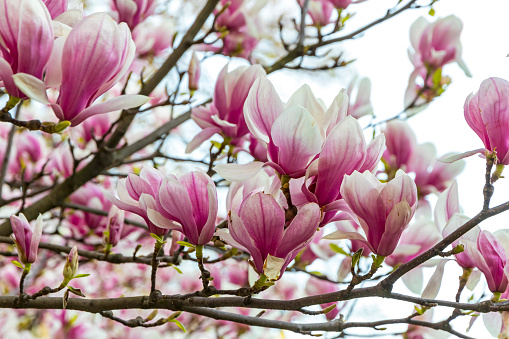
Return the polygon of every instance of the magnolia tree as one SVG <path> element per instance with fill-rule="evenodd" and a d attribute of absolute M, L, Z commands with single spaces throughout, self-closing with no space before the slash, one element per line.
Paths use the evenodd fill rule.
<path fill-rule="evenodd" d="M 493 207 L 489 202 L 509 160 L 509 82 L 500 78 L 488 78 L 464 101 L 464 120 L 480 138 L 479 149 L 438 156 L 434 144 L 418 144 L 407 119 L 420 113 L 452 84 L 443 67 L 454 62 L 470 77 L 461 53 L 462 22 L 455 16 L 435 17 L 434 0 L 396 0 L 383 16 L 373 21 L 351 20 L 360 0 L 308 0 L 269 3 L 249 0 L 167 1 L 145 0 L 113 0 L 108 3 L 69 3 L 65 0 L 0 0 L 0 83 L 3 108 L 0 112 L 1 309 L 1 337 L 13 337 L 23 330 L 23 337 L 80 338 L 137 338 L 141 336 L 235 338 L 242 335 L 265 338 L 278 336 L 276 329 L 317 336 L 334 337 L 397 335 L 407 338 L 471 337 L 459 318 L 471 324 L 481 315 L 491 335 L 508 338 L 509 231 L 489 232 L 478 227 L 481 222 L 509 209 L 509 202 Z M 409 57 L 413 67 L 406 93 L 395 94 L 395 100 L 404 96 L 404 109 L 398 115 L 376 118 L 370 101 L 371 81 L 365 77 L 340 91 L 329 106 L 315 96 L 311 87 L 304 84 L 286 101 L 269 75 L 287 68 L 296 72 L 317 72 L 352 67 L 353 61 L 338 51 L 344 42 L 417 9 L 430 15 L 418 18 L 410 27 Z M 478 153 L 485 163 L 484 204 L 462 214 L 456 178 L 465 167 L 464 158 Z M 382 298 L 398 301 L 407 314 L 359 310 L 356 300 L 368 300 L 374 305 L 386 302 Z M 215 79 L 202 76 L 222 60 L 237 60 L 223 67 Z M 460 278 L 444 275 L 445 264 L 463 269 Z M 436 298 L 445 280 L 454 292 L 441 299 Z"/>

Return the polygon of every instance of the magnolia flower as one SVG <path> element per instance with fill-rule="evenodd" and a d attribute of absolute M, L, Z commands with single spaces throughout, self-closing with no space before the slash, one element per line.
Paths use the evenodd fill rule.
<path fill-rule="evenodd" d="M 484 144 L 486 151 L 497 154 L 497 162 L 505 165 L 509 165 L 509 82 L 500 78 L 488 78 L 482 82 L 479 91 L 474 94 L 470 94 L 465 101 L 464 110 L 465 119 L 470 127 L 481 139 Z"/>
<path fill-rule="evenodd" d="M 324 207 L 325 216 L 321 223 L 322 226 L 333 220 L 336 212 L 345 206 L 333 206 L 340 203 L 341 196 L 340 191 L 344 176 L 352 174 L 355 170 L 361 172 L 367 171 L 371 172 L 376 169 L 385 147 L 385 139 L 383 134 L 378 135 L 369 145 L 366 145 L 365 139 L 360 125 L 356 119 L 347 116 L 336 126 L 329 133 L 318 158 L 310 165 L 306 174 L 305 182 L 307 183 L 309 178 L 314 177 L 309 183 L 309 185 L 305 184 L 302 189 L 309 201 L 317 203 L 319 206 Z"/>
<path fill-rule="evenodd" d="M 244 116 L 244 105 L 250 89 L 256 79 L 260 76 L 265 75 L 265 72 L 260 65 L 256 65 L 248 67 L 239 67 L 229 73 L 227 64 L 221 71 L 216 82 L 213 98 L 213 102 L 205 107 L 201 106 L 193 109 L 191 118 L 203 129 L 187 146 L 186 151 L 188 154 L 194 150 L 214 134 L 219 133 L 225 138 L 231 138 L 231 144 L 236 145 L 241 143 L 249 132 Z"/>
<path fill-rule="evenodd" d="M 297 178 L 304 176 L 308 167 L 320 151 L 327 136 L 336 125 L 346 117 L 346 109 L 348 105 L 348 98 L 343 89 L 336 97 L 330 107 L 326 109 L 321 101 L 314 96 L 309 86 L 305 85 L 294 93 L 285 106 L 270 81 L 263 77 L 259 77 L 250 89 L 244 108 L 244 116 L 249 130 L 258 141 L 267 145 L 267 164 L 275 169 L 279 174 Z M 264 164 L 260 161 L 245 165 L 216 165 L 215 170 L 226 179 L 232 181 L 238 181 L 248 178 L 258 171 Z"/>
<path fill-rule="evenodd" d="M 165 228 L 158 227 L 151 220 L 148 213 L 149 209 L 157 210 L 157 202 L 159 199 L 159 190 L 162 184 L 164 177 L 157 169 L 145 166 L 141 169 L 140 176 L 133 174 L 129 174 L 127 178 L 119 180 L 117 187 L 117 192 L 119 199 L 110 194 L 106 193 L 107 198 L 120 209 L 139 215 L 144 219 L 151 233 L 161 236 L 168 232 L 168 226 L 171 222 L 167 223 Z"/>
<path fill-rule="evenodd" d="M 113 7 L 118 13 L 118 22 L 126 22 L 130 29 L 134 29 L 138 24 L 154 13 L 155 8 L 158 3 L 154 0 L 113 0 Z"/>
<path fill-rule="evenodd" d="M 124 224 L 125 215 L 125 211 L 119 209 L 117 206 L 113 205 L 110 210 L 108 217 L 108 221 L 106 231 L 104 234 L 103 239 L 104 243 L 108 245 L 115 246 L 117 245 L 122 233 L 122 231 Z"/>
<path fill-rule="evenodd" d="M 371 81 L 367 78 L 362 78 L 357 85 L 357 77 L 355 77 L 350 83 L 347 90 L 347 93 L 351 100 L 348 109 L 348 115 L 352 116 L 357 119 L 367 115 L 373 115 L 373 108 L 370 100 L 371 88 Z M 354 101 L 352 95 L 352 94 L 356 86 L 358 86 L 356 96 Z"/>
<path fill-rule="evenodd" d="M 195 245 L 204 245 L 210 241 L 215 231 L 215 223 L 218 209 L 217 194 L 215 185 L 211 178 L 205 173 L 198 171 L 193 171 L 183 175 L 178 178 L 173 175 L 166 177 L 161 184 L 158 193 L 157 199 L 158 209 L 148 207 L 148 214 L 150 221 L 161 228 L 175 229 L 181 232 L 188 238 L 189 242 Z M 179 223 L 179 227 L 168 221 L 173 221 Z"/>
<path fill-rule="evenodd" d="M 41 81 L 52 51 L 54 40 L 53 32 L 50 13 L 44 4 L 41 0 L 0 0 L 0 86 L 5 88 L 7 93 L 15 97 L 26 98 L 26 94 L 19 90 L 13 81 L 13 75 L 19 73 L 26 73 Z"/>
<path fill-rule="evenodd" d="M 38 101 L 51 106 L 58 119 L 70 121 L 73 126 L 78 125 L 86 119 L 94 115 L 139 106 L 148 101 L 148 97 L 137 95 L 122 95 L 96 105 L 92 105 L 96 99 L 107 91 L 119 81 L 126 73 L 134 57 L 135 50 L 133 41 L 129 30 L 125 23 L 118 25 L 106 13 L 96 13 L 85 18 L 76 24 L 69 35 L 56 39 L 56 44 L 46 76 L 44 84 L 40 79 L 28 74 L 18 74 L 13 77 L 17 86 L 31 98 Z M 56 103 L 50 103 L 46 93 L 46 85 L 59 88 L 59 95 Z"/>
<path fill-rule="evenodd" d="M 400 170 L 394 179 L 385 184 L 381 183 L 372 173 L 366 171 L 362 174 L 356 171 L 351 175 L 346 175 L 342 184 L 340 193 L 354 213 L 358 216 L 360 224 L 368 239 L 355 232 L 344 232 L 339 230 L 325 237 L 330 240 L 345 239 L 352 239 L 364 242 L 375 254 L 385 257 L 393 253 L 403 232 L 407 227 L 414 214 L 417 204 L 417 189 L 415 183 L 407 174 Z"/>
<path fill-rule="evenodd" d="M 465 248 L 476 267 L 483 273 L 487 281 L 489 289 L 493 293 L 501 293 L 506 291 L 508 284 L 508 279 L 505 272 L 509 271 L 509 267 L 506 265 L 507 261 L 507 257 L 503 246 L 491 232 L 487 231 L 481 231 L 477 239 L 477 243 L 467 242 Z"/>
<path fill-rule="evenodd" d="M 132 32 L 132 36 L 136 47 L 136 52 L 140 57 L 151 56 L 158 56 L 168 48 L 172 47 L 174 36 L 175 27 L 171 20 L 165 20 L 159 23 L 156 23 L 152 21 L 145 21 L 136 26 Z"/>
<path fill-rule="evenodd" d="M 11 236 L 18 251 L 19 261 L 25 265 L 34 263 L 37 259 L 37 252 L 42 232 L 42 228 L 43 224 L 42 215 L 40 214 L 35 223 L 35 227 L 32 229 L 24 214 L 20 213 L 18 217 L 11 214 L 10 219 L 13 232 Z"/>
<path fill-rule="evenodd" d="M 224 231 L 218 232 L 219 236 L 229 244 L 251 254 L 256 269 L 259 274 L 264 274 L 272 280 L 278 279 L 289 264 L 303 247 L 309 242 L 316 231 L 321 217 L 321 213 L 318 205 L 311 203 L 303 206 L 289 225 L 285 228 L 285 213 L 283 209 L 272 196 L 262 193 L 255 193 L 244 200 L 237 215 L 233 210 L 230 214 L 229 234 Z"/>
<path fill-rule="evenodd" d="M 331 3 L 338 9 L 346 9 L 352 2 L 352 0 L 326 0 Z M 364 0 L 359 1 L 359 0 L 356 1 L 358 2 L 362 2 Z"/>
<path fill-rule="evenodd" d="M 409 53 L 410 58 L 417 71 L 421 73 L 426 77 L 427 72 L 433 73 L 436 70 L 451 62 L 457 62 L 466 74 L 470 76 L 468 69 L 461 57 L 461 50 L 460 35 L 463 24 L 456 16 L 451 15 L 447 17 L 439 19 L 432 23 L 430 23 L 423 17 L 418 18 L 412 25 L 410 29 L 410 40 L 414 51 Z"/>
<path fill-rule="evenodd" d="M 331 16 L 334 9 L 334 5 L 330 2 L 326 0 L 310 0 L 308 7 L 308 13 L 312 19 L 313 25 L 319 28 L 323 27 L 327 25 L 331 22 Z M 302 6 L 302 1 L 300 1 L 300 2 Z"/>

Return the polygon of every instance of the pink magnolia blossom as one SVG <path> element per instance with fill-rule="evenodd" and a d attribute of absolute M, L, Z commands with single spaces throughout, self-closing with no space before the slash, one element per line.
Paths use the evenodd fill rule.
<path fill-rule="evenodd" d="M 52 51 L 54 38 L 50 14 L 44 3 L 40 0 L 0 0 L 0 87 L 5 87 L 7 93 L 15 97 L 26 98 L 26 96 L 22 91 L 18 89 L 13 80 L 13 75 L 19 73 L 27 73 L 41 81 Z"/>
<path fill-rule="evenodd" d="M 70 201 L 75 204 L 92 208 L 97 210 L 106 211 L 111 209 L 112 204 L 104 193 L 102 187 L 89 181 L 70 196 Z M 75 214 L 76 219 L 70 219 L 75 223 L 80 224 L 83 222 L 86 227 L 83 231 L 87 233 L 93 230 L 100 234 L 105 229 L 107 222 L 107 218 L 103 216 L 92 213 L 89 213 L 80 211 L 76 211 Z"/>
<path fill-rule="evenodd" d="M 329 2 L 333 4 L 335 8 L 340 9 L 346 9 L 352 2 L 352 0 L 326 0 Z M 360 2 L 362 1 L 358 1 L 356 2 Z"/>
<path fill-rule="evenodd" d="M 119 209 L 117 206 L 113 205 L 111 208 L 107 218 L 108 220 L 106 230 L 109 233 L 105 233 L 103 237 L 104 243 L 108 244 L 112 246 L 116 246 L 121 237 L 124 224 L 125 215 L 125 211 Z"/>
<path fill-rule="evenodd" d="M 330 1 L 324 0 L 310 0 L 308 7 L 308 13 L 312 19 L 313 25 L 319 28 L 326 26 L 331 22 L 331 16 L 334 9 L 334 5 Z M 302 5 L 302 0 L 301 3 Z"/>
<path fill-rule="evenodd" d="M 358 216 L 360 224 L 366 235 L 366 239 L 358 233 L 337 231 L 325 237 L 327 239 L 351 239 L 363 241 L 375 254 L 385 257 L 391 255 L 394 251 L 403 232 L 407 227 L 414 214 L 417 204 L 417 188 L 412 179 L 402 171 L 398 171 L 395 178 L 387 183 L 382 183 L 368 170 L 362 174 L 356 171 L 351 175 L 346 175 L 341 187 L 341 194 L 353 212 Z"/>
<path fill-rule="evenodd" d="M 51 106 L 59 120 L 69 120 L 73 126 L 78 125 L 91 116 L 122 109 L 136 107 L 145 103 L 149 98 L 139 95 L 124 95 L 116 97 L 96 105 L 92 105 L 96 99 L 116 84 L 126 73 L 134 57 L 135 47 L 129 30 L 125 23 L 118 25 L 105 13 L 96 13 L 85 18 L 76 24 L 69 35 L 56 39 L 55 46 L 44 84 L 37 78 L 29 74 L 18 74 L 13 77 L 17 86 L 33 99 Z M 59 95 L 56 103 L 50 103 L 46 93 L 46 84 L 50 87 L 59 87 Z"/>
<path fill-rule="evenodd" d="M 78 260 L 79 258 L 78 254 L 78 250 L 76 246 L 73 246 L 66 259 L 66 260 L 63 271 L 64 280 L 66 281 L 70 281 L 76 274 L 79 266 Z"/>
<path fill-rule="evenodd" d="M 134 29 L 139 23 L 143 21 L 149 16 L 153 14 L 157 4 L 156 0 L 113 0 L 113 7 L 118 13 L 118 22 L 126 22 L 130 29 Z"/>
<path fill-rule="evenodd" d="M 101 115 L 96 115 L 89 118 L 84 121 L 78 126 L 73 130 L 78 139 L 77 143 L 80 148 L 84 149 L 90 141 L 95 139 L 97 140 L 104 136 L 109 130 L 113 121 L 109 114 L 99 114 Z"/>
<path fill-rule="evenodd" d="M 223 46 L 221 50 L 221 53 L 228 56 L 249 59 L 253 51 L 258 44 L 259 39 L 246 31 L 238 32 L 234 31 L 229 33 L 224 37 L 223 42 Z"/>
<path fill-rule="evenodd" d="M 469 72 L 465 64 L 461 58 L 461 50 L 460 35 L 463 25 L 457 17 L 451 15 L 445 18 L 441 18 L 430 24 L 424 17 L 418 18 L 412 25 L 410 29 L 410 36 L 413 52 L 409 52 L 410 58 L 415 67 L 417 72 L 422 73 L 425 79 L 427 72 L 431 71 L 431 75 L 436 70 L 451 62 L 457 62 L 468 76 Z"/>
<path fill-rule="evenodd" d="M 178 178 L 173 175 L 166 177 L 161 184 L 157 199 L 158 209 L 149 208 L 148 216 L 151 222 L 162 228 L 168 228 L 175 229 L 183 233 L 187 237 L 189 242 L 195 245 L 203 245 L 209 242 L 214 234 L 218 208 L 217 193 L 215 185 L 211 178 L 205 173 L 198 171 L 193 171 L 183 175 Z M 168 222 L 169 220 L 179 223 L 180 227 Z"/>
<path fill-rule="evenodd" d="M 470 242 L 466 243 L 465 249 L 476 266 L 484 275 L 487 281 L 490 291 L 494 293 L 501 293 L 506 291 L 508 284 L 508 279 L 504 271 L 509 269 L 506 269 L 507 257 L 504 249 L 502 245 L 492 233 L 488 231 L 481 231 L 476 244 Z"/>
<path fill-rule="evenodd" d="M 350 103 L 348 109 L 348 115 L 352 116 L 357 119 L 367 115 L 373 115 L 373 108 L 370 100 L 371 88 L 371 81 L 367 78 L 362 78 L 357 85 L 357 77 L 355 77 L 350 83 L 348 87 L 347 93 L 350 98 Z M 352 95 L 356 86 L 358 86 L 356 96 L 354 101 Z"/>
<path fill-rule="evenodd" d="M 145 21 L 137 25 L 132 32 L 132 36 L 136 47 L 136 52 L 140 57 L 153 56 L 159 56 L 166 50 L 171 47 L 173 43 L 175 27 L 172 21 L 168 20 L 165 20 L 159 23 L 156 23 L 152 21 Z"/>
<path fill-rule="evenodd" d="M 52 19 L 54 19 L 67 10 L 68 2 L 68 0 L 43 0 L 46 6 L 47 7 Z"/>
<path fill-rule="evenodd" d="M 311 203 L 303 206 L 285 229 L 285 213 L 283 209 L 272 196 L 262 193 L 255 193 L 244 200 L 237 215 L 233 210 L 230 214 L 229 234 L 225 232 L 218 232 L 219 236 L 229 244 L 251 254 L 256 269 L 259 274 L 268 274 L 266 269 L 271 266 L 270 259 L 275 257 L 278 264 L 276 268 L 278 272 L 277 276 L 281 276 L 288 265 L 305 245 L 310 241 L 318 226 L 321 215 L 318 205 Z"/>
<path fill-rule="evenodd" d="M 415 183 L 419 189 L 419 196 L 422 197 L 432 193 L 439 193 L 446 189 L 451 183 L 462 171 L 465 166 L 463 161 L 452 164 L 441 162 L 436 160 L 436 148 L 432 143 L 417 144 L 415 134 L 405 121 L 394 120 L 387 123 L 384 133 L 386 137 L 386 142 L 387 148 L 383 156 L 386 166 L 386 171 L 390 179 L 398 169 L 415 173 Z"/>
<path fill-rule="evenodd" d="M 318 158 L 310 165 L 306 174 L 306 179 L 314 177 L 308 187 L 305 184 L 302 190 L 306 195 L 309 201 L 314 202 L 323 207 L 325 212 L 324 219 L 321 224 L 322 226 L 333 220 L 336 213 L 343 206 L 333 206 L 340 203 L 341 196 L 340 191 L 344 176 L 352 174 L 355 170 L 360 172 L 369 171 L 371 172 L 376 169 L 385 147 L 384 139 L 384 135 L 380 134 L 367 146 L 365 140 L 360 124 L 352 117 L 346 117 L 332 129 L 328 135 Z"/>
<path fill-rule="evenodd" d="M 431 209 L 428 203 L 419 201 L 419 204 L 416 210 L 414 221 L 402 234 L 398 245 L 393 253 L 385 259 L 385 263 L 393 267 L 406 263 L 438 243 L 443 238 L 431 218 Z"/>
<path fill-rule="evenodd" d="M 189 78 L 188 83 L 188 87 L 190 91 L 194 91 L 198 90 L 199 86 L 200 72 L 200 63 L 197 56 L 195 52 L 193 51 L 190 63 L 188 69 L 188 76 Z"/>
<path fill-rule="evenodd" d="M 487 151 L 491 153 L 496 152 L 497 158 L 497 162 L 505 165 L 509 165 L 509 82 L 503 79 L 493 77 L 483 81 L 478 92 L 469 95 L 465 101 L 464 110 L 465 119 L 470 127 L 481 139 Z"/>
<path fill-rule="evenodd" d="M 11 236 L 15 244 L 18 251 L 18 256 L 21 263 L 26 264 L 34 263 L 37 259 L 37 252 L 42 232 L 42 228 L 43 224 L 42 215 L 40 214 L 35 223 L 35 227 L 33 229 L 24 215 L 20 212 L 19 217 L 11 214 L 10 219 L 13 232 Z"/>
<path fill-rule="evenodd" d="M 296 178 L 302 177 L 311 163 L 320 152 L 324 141 L 333 128 L 346 116 L 346 109 L 348 102 L 346 94 L 342 90 L 327 110 L 323 103 L 314 96 L 309 86 L 305 85 L 294 93 L 286 105 L 282 102 L 270 81 L 263 77 L 259 77 L 250 89 L 244 108 L 244 114 L 249 130 L 258 141 L 267 145 L 267 156 L 269 160 L 266 164 L 274 168 L 280 174 Z M 229 180 L 236 180 L 235 176 L 230 176 L 224 171 L 228 166 L 216 166 L 219 174 Z M 248 166 L 255 167 L 256 163 Z"/>
<path fill-rule="evenodd" d="M 216 21 L 216 25 L 219 29 L 224 28 L 230 31 L 238 31 L 246 26 L 245 6 L 244 4 L 245 0 L 221 0 L 218 8 L 222 9 L 227 6 L 225 10 L 217 17 Z M 219 11 L 217 8 L 213 13 L 217 15 Z"/>
<path fill-rule="evenodd" d="M 191 152 L 198 147 L 201 143 L 217 133 L 226 138 L 231 138 L 231 144 L 236 145 L 241 143 L 249 132 L 244 116 L 244 105 L 250 89 L 256 79 L 261 76 L 266 74 L 262 67 L 258 65 L 247 67 L 240 67 L 229 73 L 226 65 L 221 71 L 216 82 L 212 103 L 204 107 L 203 106 L 193 109 L 192 114 L 192 118 L 203 130 L 187 145 L 186 152 Z"/>
<path fill-rule="evenodd" d="M 142 217 L 146 222 L 150 232 L 159 236 L 164 235 L 168 232 L 168 229 L 159 227 L 152 222 L 148 214 L 149 209 L 157 210 L 157 202 L 159 199 L 159 191 L 164 179 L 164 175 L 154 168 L 144 166 L 141 171 L 139 176 L 130 173 L 127 178 L 119 180 L 117 187 L 117 192 L 119 199 L 110 194 L 105 193 L 109 200 L 120 209 L 136 214 Z"/>

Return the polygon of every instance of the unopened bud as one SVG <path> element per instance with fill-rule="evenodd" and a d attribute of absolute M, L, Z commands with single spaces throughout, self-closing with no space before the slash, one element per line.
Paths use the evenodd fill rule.
<path fill-rule="evenodd" d="M 69 253 L 66 260 L 63 271 L 64 281 L 67 283 L 75 276 L 78 269 L 78 251 L 76 246 L 74 246 Z"/>
<path fill-rule="evenodd" d="M 198 90 L 199 86 L 200 72 L 200 64 L 195 52 L 193 51 L 192 57 L 189 65 L 188 72 L 188 76 L 189 78 L 188 83 L 188 87 L 190 91 L 194 91 Z"/>

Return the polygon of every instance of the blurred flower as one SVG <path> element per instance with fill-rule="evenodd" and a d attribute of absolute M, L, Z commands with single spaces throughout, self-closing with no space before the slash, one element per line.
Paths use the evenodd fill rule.
<path fill-rule="evenodd" d="M 128 25 L 131 30 L 135 28 L 139 23 L 145 20 L 148 16 L 152 15 L 157 4 L 156 0 L 113 0 L 113 7 L 118 13 L 118 22 L 124 22 Z"/>
<path fill-rule="evenodd" d="M 78 269 L 79 264 L 78 261 L 78 250 L 76 246 L 73 246 L 67 257 L 65 262 L 63 271 L 64 281 L 68 283 L 76 274 Z"/>
<path fill-rule="evenodd" d="M 194 91 L 198 90 L 199 86 L 200 72 L 200 63 L 197 56 L 195 52 L 193 51 L 190 63 L 189 62 L 188 75 L 188 87 L 190 91 Z"/>
<path fill-rule="evenodd" d="M 373 108 L 370 100 L 371 88 L 371 81 L 367 78 L 362 78 L 357 85 L 357 76 L 350 83 L 348 87 L 347 93 L 350 98 L 350 103 L 348 109 L 348 115 L 352 116 L 357 119 L 361 118 L 362 116 L 369 115 L 373 115 Z M 357 86 L 357 93 L 354 101 L 352 97 L 352 94 L 356 86 Z"/>
<path fill-rule="evenodd" d="M 132 31 L 132 35 L 136 48 L 136 52 L 140 57 L 153 56 L 159 56 L 164 51 L 172 46 L 175 32 L 173 21 L 167 19 L 159 23 L 156 23 L 152 21 L 145 21 L 136 26 L 136 28 Z"/>

